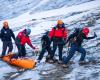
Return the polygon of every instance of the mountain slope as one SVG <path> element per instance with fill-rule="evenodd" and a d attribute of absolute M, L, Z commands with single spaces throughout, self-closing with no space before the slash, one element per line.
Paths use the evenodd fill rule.
<path fill-rule="evenodd" d="M 9 19 L 9 18 L 13 18 L 22 14 L 30 10 L 31 10 L 31 13 L 34 13 L 42 11 L 46 10 L 44 11 L 48 10 L 60 8 L 64 6 L 68 6 L 71 5 L 69 6 L 76 4 L 80 4 L 84 2 L 90 1 L 92 0 L 56 0 L 58 1 L 54 0 L 0 0 L 0 20 Z"/>
<path fill-rule="evenodd" d="M 2 24 L 5 18 L 6 19 L 7 19 L 9 23 L 11 29 L 14 31 L 15 35 L 17 35 L 17 33 L 25 28 L 29 28 L 33 31 L 32 32 L 30 36 L 32 43 L 33 44 L 37 46 L 41 49 L 41 43 L 40 41 L 41 37 L 46 30 L 51 30 L 51 28 L 55 26 L 58 19 L 62 19 L 63 20 L 65 24 L 67 29 L 69 30 L 69 34 L 72 32 L 75 27 L 80 27 L 89 26 L 90 32 L 89 36 L 93 36 L 94 33 L 93 32 L 95 31 L 98 37 L 89 41 L 85 40 L 82 46 L 86 49 L 87 53 L 86 60 L 88 61 L 90 60 L 91 62 L 89 64 L 81 66 L 78 63 L 78 59 L 79 61 L 80 54 L 76 52 L 76 53 L 72 59 L 75 63 L 75 64 L 70 65 L 69 68 L 63 69 L 61 66 L 47 63 L 46 64 L 44 63 L 45 59 L 45 57 L 43 59 L 41 65 L 40 65 L 33 70 L 28 70 L 24 72 L 21 74 L 18 73 L 17 69 L 11 66 L 0 60 L 0 80 L 11 80 L 9 79 L 18 80 L 62 80 L 100 80 L 100 54 L 99 56 L 100 48 L 100 4 L 99 6 L 100 0 L 57 0 L 59 1 L 51 0 L 6 0 L 4 3 L 4 0 L 0 0 L 0 8 L 1 14 L 0 12 L 0 17 L 4 17 L 2 18 L 0 18 L 0 28 L 2 28 Z M 28 52 L 27 56 L 33 59 L 37 59 L 38 56 L 33 56 L 33 50 L 27 45 L 26 44 L 27 54 Z M 67 53 L 68 47 L 65 46 L 63 51 L 63 55 L 67 55 Z M 15 52 L 16 54 L 17 50 L 15 44 L 13 44 L 14 48 L 13 52 Z M 2 50 L 2 42 L 0 41 L 1 46 L 0 46 L 1 51 Z M 56 58 L 58 58 L 58 52 L 56 52 Z M 16 15 L 11 13 L 15 11 L 16 11 Z M 94 20 L 93 21 L 91 24 L 90 19 Z M 5 7 L 6 6 L 5 10 L 3 7 Z M 47 55 L 47 53 L 46 52 L 45 56 Z M 4 14 L 7 13 L 6 15 Z"/>

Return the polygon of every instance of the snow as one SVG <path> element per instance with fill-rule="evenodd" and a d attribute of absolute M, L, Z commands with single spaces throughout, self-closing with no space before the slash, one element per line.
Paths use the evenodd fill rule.
<path fill-rule="evenodd" d="M 30 12 L 25 13 L 15 18 L 8 20 L 8 21 L 10 25 L 11 26 L 12 26 L 16 27 L 24 25 L 30 23 L 28 21 L 32 20 L 33 19 L 39 19 L 49 17 L 55 16 L 59 16 L 65 14 L 63 15 L 73 12 L 85 11 L 90 10 L 94 8 L 100 7 L 99 2 L 100 4 L 100 0 L 96 0 L 94 1 L 89 2 L 74 6 L 69 7 L 65 7 L 58 9 L 50 10 L 42 12 L 36 13 L 31 15 L 29 14 Z M 0 22 L 0 23 L 4 22 L 2 21 Z M 3 24 L 0 24 L 1 25 Z"/>
<path fill-rule="evenodd" d="M 40 79 L 40 75 L 37 74 L 40 74 L 36 71 L 29 71 L 20 76 L 16 79 L 14 80 L 20 80 L 25 79 L 38 80 Z"/>
<path fill-rule="evenodd" d="M 9 23 L 10 28 L 12 28 L 16 36 L 18 33 L 18 32 L 26 28 L 30 28 L 32 31 L 31 35 L 29 36 L 35 39 L 34 35 L 35 36 L 37 37 L 39 34 L 40 36 L 47 30 L 49 30 L 56 25 L 56 21 L 59 19 L 61 19 L 63 20 L 65 24 L 67 24 L 69 30 L 73 29 L 75 27 L 80 26 L 80 22 L 71 26 L 68 26 L 73 23 L 81 20 L 83 16 L 87 16 L 89 14 L 94 13 L 92 12 L 97 13 L 95 12 L 99 13 L 100 9 L 100 0 L 94 0 L 89 2 L 83 3 L 76 5 L 69 6 L 65 5 L 63 7 L 52 9 L 50 7 L 50 11 L 49 9 L 44 11 L 40 10 L 40 12 L 33 12 L 32 14 L 32 9 L 33 11 L 39 7 L 44 8 L 40 6 L 47 4 L 51 1 L 49 0 L 38 0 L 34 3 L 34 7 L 27 10 L 18 16 L 15 17 L 10 19 L 6 19 Z M 77 57 L 78 54 L 75 55 L 76 58 L 73 58 L 74 61 L 75 59 L 75 64 L 72 65 L 73 68 L 72 71 L 62 77 L 63 79 L 74 80 L 78 80 L 83 79 L 87 80 L 89 78 L 91 80 L 100 80 L 100 66 L 99 64 L 95 65 L 88 65 L 88 67 L 84 66 L 82 66 L 78 65 L 78 62 L 79 56 Z M 43 64 L 35 68 L 33 71 L 31 70 L 26 71 L 26 72 L 19 76 L 15 79 L 13 80 L 20 80 L 25 79 L 38 80 L 45 75 L 49 75 L 52 71 L 52 70 L 53 68 L 56 73 L 56 66 L 51 64 L 44 64 L 43 62 Z M 90 32 L 89 36 L 93 36 L 93 31 L 94 29 L 98 37 L 94 39 L 89 41 L 85 41 L 84 46 L 90 53 L 92 53 L 95 52 L 95 54 L 93 55 L 97 58 L 100 58 L 97 51 L 96 53 L 95 50 L 98 51 L 100 51 L 99 49 L 99 45 L 94 51 L 94 45 L 95 47 L 98 44 L 100 44 L 100 35 L 99 37 L 100 31 L 100 18 L 96 23 L 94 27 L 90 27 L 91 32 Z M 11 67 L 4 63 L 5 62 L 0 61 L 0 79 L 4 80 L 3 79 L 3 76 L 6 76 L 6 73 L 15 72 L 16 70 L 16 69 Z M 22 2 L 28 3 L 27 2 L 27 0 L 26 0 L 22 0 L 21 4 L 20 4 L 20 0 L 19 1 L 17 0 L 16 4 L 13 4 L 13 6 L 17 5 L 16 6 L 17 7 L 22 5 L 23 6 Z M 0 28 L 2 28 L 2 23 L 6 20 L 2 20 L 1 22 L 0 20 Z M 12 45 L 14 45 L 14 49 L 13 52 L 17 52 L 17 50 L 15 44 Z M 0 40 L 0 48 L 2 51 L 2 43 Z M 99 74 L 95 77 L 93 77 L 94 73 L 98 73 Z M 44 72 L 42 73 L 43 75 L 41 75 L 40 74 L 42 68 Z M 78 0 L 74 0 L 73 3 L 73 5 L 75 1 L 77 1 Z M 10 5 L 7 7 L 12 7 L 12 5 Z M 30 2 L 32 2 L 32 0 L 28 0 Z M 73 14 L 72 16 L 72 13 L 76 13 L 78 14 Z M 89 50 L 86 48 L 90 48 Z M 47 70 L 51 70 L 51 71 L 47 71 Z M 19 10 L 20 9 L 16 10 L 19 11 Z M 27 44 L 26 47 L 28 47 Z M 55 5 L 57 6 L 56 3 Z M 44 58 L 43 61 L 44 63 Z M 89 0 L 85 0 L 87 1 Z M 23 8 L 25 8 L 24 6 Z M 9 13 L 8 15 L 10 15 Z M 1 54 L 1 50 L 0 52 Z M 78 13 L 79 12 L 81 13 Z M 14 44 L 14 41 L 13 42 Z M 89 56 L 90 58 L 90 55 Z"/>
<path fill-rule="evenodd" d="M 48 2 L 49 1 L 51 0 L 43 0 L 41 1 L 40 2 L 40 3 L 34 7 L 32 8 L 34 9 Z"/>
<path fill-rule="evenodd" d="M 11 72 L 15 72 L 17 70 L 13 68 L 7 65 L 8 64 L 1 63 L 1 60 L 0 62 L 0 73 L 1 71 L 0 75 L 0 79 L 3 79 L 3 75 L 8 73 Z M 2 66 L 4 67 L 1 67 Z"/>
<path fill-rule="evenodd" d="M 71 78 L 70 80 L 74 80 L 87 79 L 90 77 L 91 77 L 91 80 L 94 80 L 94 78 L 92 78 L 92 74 L 90 73 L 95 73 L 100 71 L 100 69 L 99 71 L 100 65 L 99 68 L 92 69 L 91 67 L 87 68 L 82 67 L 74 68 L 74 69 L 71 73 L 64 76 L 63 78 L 68 78 L 66 79 Z M 97 79 L 98 80 L 100 79 L 100 77 Z M 81 74 L 79 73 L 82 72 Z"/>

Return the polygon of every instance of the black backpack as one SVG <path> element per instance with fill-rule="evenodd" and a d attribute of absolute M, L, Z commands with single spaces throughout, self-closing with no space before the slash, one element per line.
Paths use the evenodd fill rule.
<path fill-rule="evenodd" d="M 82 28 L 75 28 L 73 34 L 75 34 L 75 33 L 79 35 L 82 31 Z"/>
<path fill-rule="evenodd" d="M 70 35 L 76 34 L 78 36 L 74 36 L 76 37 L 70 39 L 69 44 L 76 41 L 77 38 L 81 36 L 82 30 L 82 28 L 75 28 L 72 34 Z"/>

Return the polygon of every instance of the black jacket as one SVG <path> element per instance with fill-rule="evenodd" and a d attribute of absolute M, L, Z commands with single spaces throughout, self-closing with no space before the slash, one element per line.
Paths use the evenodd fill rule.
<path fill-rule="evenodd" d="M 41 39 L 42 45 L 42 46 L 46 46 L 44 47 L 49 46 L 50 46 L 51 42 L 51 41 L 48 35 L 46 34 L 44 35 L 43 35 Z"/>
<path fill-rule="evenodd" d="M 11 36 L 15 41 L 15 36 L 12 30 L 8 28 L 6 30 L 4 27 L 1 29 L 0 36 L 1 40 L 4 41 L 11 41 Z"/>
<path fill-rule="evenodd" d="M 81 44 L 82 44 L 84 39 L 88 39 L 86 40 L 92 39 L 96 37 L 95 35 L 92 37 L 86 37 L 86 35 L 85 34 L 81 32 L 80 34 L 76 33 L 71 34 L 68 38 L 67 41 L 67 42 L 71 42 L 69 41 L 73 42 L 79 46 L 81 46 Z M 73 39 L 72 41 L 70 40 Z"/>

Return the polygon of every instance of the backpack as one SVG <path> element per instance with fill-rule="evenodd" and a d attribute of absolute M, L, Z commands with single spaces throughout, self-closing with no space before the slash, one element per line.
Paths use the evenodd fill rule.
<path fill-rule="evenodd" d="M 81 36 L 82 30 L 82 28 L 75 28 L 73 33 L 72 32 L 72 36 L 74 34 L 77 34 L 77 36 L 75 36 L 75 37 L 70 39 L 69 41 L 69 45 L 73 42 L 75 42 L 78 37 Z"/>
<path fill-rule="evenodd" d="M 79 35 L 82 31 L 82 28 L 75 28 L 73 34 L 75 34 L 75 33 Z"/>

